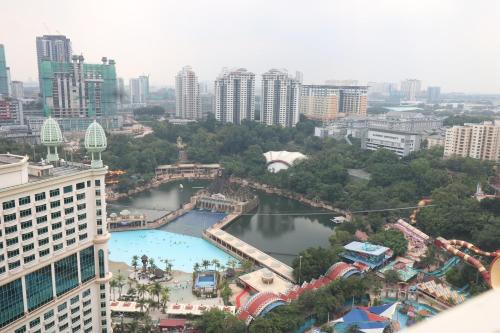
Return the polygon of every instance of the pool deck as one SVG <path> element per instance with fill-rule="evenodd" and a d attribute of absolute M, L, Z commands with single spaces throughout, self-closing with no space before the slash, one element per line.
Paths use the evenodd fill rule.
<path fill-rule="evenodd" d="M 204 231 L 204 237 L 213 244 L 232 255 L 246 260 L 250 260 L 255 263 L 268 268 L 268 269 L 289 281 L 295 282 L 293 275 L 293 269 L 289 266 L 283 263 L 245 242 L 233 236 L 225 231 L 214 225 L 215 226 Z"/>

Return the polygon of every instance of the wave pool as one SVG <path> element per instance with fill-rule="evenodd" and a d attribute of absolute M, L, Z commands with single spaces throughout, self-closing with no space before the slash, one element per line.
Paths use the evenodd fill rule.
<path fill-rule="evenodd" d="M 131 231 L 115 232 L 111 234 L 111 238 L 109 242 L 109 260 L 116 262 L 122 262 L 130 265 L 132 257 L 135 255 L 142 256 L 143 254 L 154 258 L 156 266 L 164 270 L 165 264 L 160 260 L 167 259 L 173 263 L 173 269 L 185 272 L 192 272 L 194 263 L 201 263 L 203 259 L 210 260 L 217 259 L 221 264 L 225 265 L 233 257 L 201 238 L 173 233 L 162 230 L 139 230 L 137 231 Z"/>

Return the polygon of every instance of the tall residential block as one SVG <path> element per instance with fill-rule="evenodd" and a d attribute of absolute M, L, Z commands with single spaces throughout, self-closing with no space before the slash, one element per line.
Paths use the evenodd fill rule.
<path fill-rule="evenodd" d="M 9 95 L 9 77 L 8 68 L 6 64 L 5 48 L 3 44 L 0 44 L 0 97 L 8 97 Z"/>
<path fill-rule="evenodd" d="M 401 92 L 404 99 L 411 101 L 416 101 L 420 94 L 421 90 L 421 81 L 416 79 L 407 79 L 401 82 Z"/>
<path fill-rule="evenodd" d="M 254 120 L 255 116 L 255 74 L 247 71 L 246 69 L 241 68 L 236 70 L 226 72 L 221 74 L 215 81 L 214 89 L 215 91 L 215 115 L 216 119 L 224 123 L 234 123 L 239 124 L 244 120 Z"/>
<path fill-rule="evenodd" d="M 427 89 L 427 102 L 430 103 L 438 103 L 440 100 L 440 91 L 441 91 L 440 87 L 434 86 L 429 86 Z"/>
<path fill-rule="evenodd" d="M 111 277 L 108 266 L 108 242 L 110 235 L 106 228 L 105 175 L 108 169 L 102 166 L 71 163 L 59 160 L 56 147 L 62 143 L 61 131 L 53 118 L 48 118 L 42 128 L 41 139 L 48 149 L 47 159 L 42 163 L 28 163 L 28 157 L 9 154 L 0 154 L 0 229 L 2 233 L 0 240 L 0 332 L 111 332 L 111 325 L 109 304 L 110 294 L 109 281 Z M 89 152 L 102 149 L 103 131 L 98 133 L 93 126 L 86 140 Z"/>
<path fill-rule="evenodd" d="M 339 110 L 340 91 L 339 91 L 338 87 L 326 85 L 302 85 L 301 89 L 300 104 L 300 113 L 311 119 L 323 121 L 331 121 L 337 118 Z"/>
<path fill-rule="evenodd" d="M 454 126 L 446 131 L 446 134 L 444 146 L 444 157 L 446 158 L 455 156 L 462 157 L 469 157 L 477 159 L 495 161 L 500 161 L 500 122 L 496 121 L 494 122 L 484 122 L 480 124 L 471 123 L 467 123 L 462 126 Z"/>
<path fill-rule="evenodd" d="M 71 60 L 72 52 L 72 48 L 70 39 L 63 35 L 43 35 L 45 36 L 36 37 L 36 41 L 37 59 L 39 78 L 40 88 L 42 84 L 41 75 L 41 67 L 42 61 L 48 61 L 64 63 L 69 63 Z"/>
<path fill-rule="evenodd" d="M 109 116 L 116 114 L 117 104 L 117 83 L 115 66 L 115 62 L 104 57 L 102 59 L 102 64 L 86 64 L 82 55 L 78 56 L 74 55 L 69 63 L 50 61 L 42 61 L 40 70 L 41 86 L 41 93 L 44 105 L 47 109 L 52 110 L 52 116 L 58 118 L 77 118 Z"/>
<path fill-rule="evenodd" d="M 349 116 L 349 115 L 366 116 L 367 112 L 368 98 L 368 86 L 339 86 L 338 88 L 340 93 L 339 104 L 339 112 Z"/>
<path fill-rule="evenodd" d="M 185 66 L 178 73 L 175 78 L 176 86 L 176 117 L 180 118 L 197 120 L 202 118 L 198 79 L 195 73 L 190 66 Z"/>
<path fill-rule="evenodd" d="M 277 125 L 285 127 L 294 127 L 299 120 L 299 114 L 300 82 L 289 76 L 287 72 L 274 69 L 272 69 L 262 75 L 262 85 L 260 121 L 267 125 Z"/>
<path fill-rule="evenodd" d="M 146 104 L 149 97 L 149 76 L 143 75 L 137 78 L 133 78 L 129 80 L 130 98 L 130 103 L 134 105 L 142 105 Z"/>

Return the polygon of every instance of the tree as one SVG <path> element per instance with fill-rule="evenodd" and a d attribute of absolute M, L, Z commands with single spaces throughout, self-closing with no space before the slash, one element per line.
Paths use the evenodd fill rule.
<path fill-rule="evenodd" d="M 195 322 L 194 325 L 197 329 L 201 329 L 205 333 L 243 333 L 246 331 L 246 327 L 245 323 L 233 315 L 224 311 L 216 309 L 212 309 L 204 312 Z"/>
<path fill-rule="evenodd" d="M 232 295 L 232 291 L 226 281 L 223 285 L 221 292 L 221 296 L 223 299 L 225 305 L 226 303 L 226 306 L 229 302 L 229 299 Z"/>
<path fill-rule="evenodd" d="M 331 265 L 340 260 L 339 253 L 342 249 L 338 248 L 333 248 L 327 249 L 319 247 L 315 248 L 310 248 L 298 254 L 300 255 L 294 259 L 292 263 L 294 278 L 298 281 L 300 276 L 300 281 L 309 281 L 314 278 L 317 278 L 325 273 L 329 269 Z"/>
<path fill-rule="evenodd" d="M 120 272 L 116 277 L 117 286 L 119 291 L 119 300 L 121 297 L 122 293 L 122 289 L 125 284 L 125 279 L 124 277 Z"/>
<path fill-rule="evenodd" d="M 110 287 L 113 295 L 113 300 L 115 300 L 115 289 L 116 289 L 118 285 L 118 281 L 117 283 L 116 279 L 111 279 L 110 283 Z"/>
<path fill-rule="evenodd" d="M 400 256 L 405 254 L 407 250 L 408 245 L 408 241 L 407 241 L 402 233 L 396 230 L 384 230 L 374 234 L 369 237 L 369 241 L 375 244 L 386 246 L 392 250 L 396 256 Z"/>
<path fill-rule="evenodd" d="M 384 273 L 384 278 L 386 282 L 390 285 L 392 285 L 397 284 L 400 280 L 399 274 L 395 271 L 393 270 L 389 270 Z"/>
<path fill-rule="evenodd" d="M 135 255 L 132 258 L 131 265 L 134 269 L 134 270 L 135 275 L 137 272 L 137 268 L 139 260 L 139 256 Z"/>
<path fill-rule="evenodd" d="M 201 264 L 204 268 L 205 272 L 207 270 L 211 263 L 209 260 L 204 259 L 203 261 L 202 259 L 202 264 Z"/>
<path fill-rule="evenodd" d="M 139 284 L 137 288 L 140 299 L 144 299 L 145 295 L 148 291 L 148 285 L 144 284 Z"/>
<path fill-rule="evenodd" d="M 151 286 L 150 284 L 149 290 L 151 293 L 157 296 L 157 301 L 159 304 L 160 300 L 160 293 L 161 293 L 163 289 L 160 283 L 158 282 L 154 282 Z"/>
<path fill-rule="evenodd" d="M 162 312 L 165 313 L 165 308 L 166 310 L 167 303 L 169 300 L 169 288 L 165 286 L 163 287 L 162 288 L 160 294 L 161 298 L 161 302 L 160 303 L 162 308 Z"/>

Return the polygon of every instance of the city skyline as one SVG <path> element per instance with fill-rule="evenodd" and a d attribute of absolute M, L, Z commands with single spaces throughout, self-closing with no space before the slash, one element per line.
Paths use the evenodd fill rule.
<path fill-rule="evenodd" d="M 2 9 L 4 14 L 0 27 L 0 43 L 5 44 L 7 61 L 11 69 L 12 80 L 37 81 L 37 72 L 35 38 L 47 34 L 63 34 L 72 40 L 74 53 L 83 53 L 90 62 L 98 62 L 104 53 L 117 61 L 117 76 L 128 79 L 140 73 L 149 73 L 152 86 L 174 86 L 173 78 L 178 69 L 186 65 L 193 65 L 201 81 L 213 81 L 222 67 L 243 67 L 259 76 L 271 68 L 287 68 L 291 74 L 298 70 L 304 73 L 304 83 L 321 84 L 330 79 L 384 82 L 399 82 L 407 78 L 417 78 L 423 82 L 423 86 L 442 86 L 443 92 L 500 93 L 500 83 L 496 78 L 500 70 L 500 49 L 491 42 L 500 31 L 500 26 L 494 18 L 500 4 L 493 1 L 482 1 L 471 3 L 463 1 L 415 1 L 403 2 L 388 0 L 375 2 L 363 1 L 338 2 L 322 1 L 311 4 L 286 3 L 287 12 L 280 15 L 284 2 L 279 1 L 259 6 L 252 2 L 243 2 L 236 8 L 226 1 L 174 3 L 155 1 L 146 2 L 139 11 L 133 2 L 126 1 L 106 3 L 92 1 L 86 2 L 86 10 L 92 12 L 93 22 L 89 26 L 88 18 L 69 3 L 54 1 L 49 4 L 26 1 L 4 3 Z M 476 22 L 473 28 L 463 26 L 464 16 Z M 481 63 L 473 60 L 481 52 Z M 11 26 L 16 26 L 16 34 L 12 33 Z M 109 20 L 109 15 L 113 15 L 119 19 Z M 20 20 L 31 24 L 18 25 Z"/>

